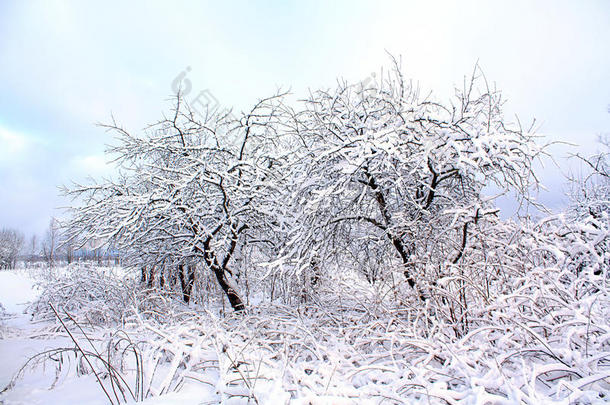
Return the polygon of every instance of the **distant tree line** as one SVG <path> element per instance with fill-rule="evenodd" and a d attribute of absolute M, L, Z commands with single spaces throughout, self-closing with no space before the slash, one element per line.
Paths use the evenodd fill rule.
<path fill-rule="evenodd" d="M 12 228 L 3 228 L 0 232 L 0 269 L 6 270 L 16 268 L 19 261 L 27 267 L 38 265 L 43 265 L 51 267 L 58 265 L 68 265 L 76 261 L 112 265 L 120 263 L 120 256 L 118 252 L 110 250 L 106 247 L 96 247 L 91 243 L 76 249 L 73 243 L 62 234 L 60 223 L 56 218 L 52 218 L 42 238 L 32 235 L 27 242 L 23 232 Z"/>

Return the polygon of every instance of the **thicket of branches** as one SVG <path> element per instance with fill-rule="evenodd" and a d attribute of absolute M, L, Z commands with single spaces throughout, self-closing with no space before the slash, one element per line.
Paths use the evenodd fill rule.
<path fill-rule="evenodd" d="M 478 310 L 493 301 L 534 265 L 541 266 L 551 256 L 525 255 L 526 249 L 517 249 L 527 224 L 500 220 L 493 197 L 482 192 L 488 184 L 524 199 L 538 184 L 531 165 L 544 151 L 532 132 L 504 118 L 501 93 L 488 84 L 478 67 L 448 103 L 421 94 L 418 88 L 404 79 L 398 65 L 375 86 L 339 83 L 335 89 L 313 92 L 308 99 L 295 104 L 287 102 L 285 93 L 261 100 L 248 112 L 238 116 L 192 110 L 178 93 L 172 113 L 136 136 L 113 121 L 107 128 L 116 134 L 116 143 L 109 151 L 120 173 L 115 179 L 65 188 L 65 193 L 77 201 L 65 226 L 75 246 L 96 241 L 121 252 L 127 264 L 139 272 L 144 289 L 156 286 L 178 292 L 185 302 L 201 301 L 203 281 L 212 276 L 234 311 L 244 310 L 249 300 L 313 301 L 322 284 L 337 274 L 360 273 L 365 281 L 389 289 L 396 305 L 405 308 L 427 307 L 432 315 L 452 325 L 458 337 L 467 334 Z M 556 228 L 548 235 L 560 235 L 535 249 L 547 250 L 572 241 L 575 231 L 562 230 L 571 223 L 588 224 L 607 231 L 607 168 L 604 157 L 586 161 L 603 183 L 586 179 L 575 186 L 575 204 L 563 221 L 548 219 Z M 601 236 L 603 243 L 594 249 L 606 264 L 607 240 Z"/>

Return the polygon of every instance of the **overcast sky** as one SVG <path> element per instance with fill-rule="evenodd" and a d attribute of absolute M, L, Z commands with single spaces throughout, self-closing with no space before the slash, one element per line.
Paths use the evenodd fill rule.
<path fill-rule="evenodd" d="M 327 2 L 249 1 L 179 2 L 1 1 L 0 11 L 0 226 L 16 227 L 27 234 L 42 233 L 52 215 L 58 215 L 54 208 L 67 203 L 57 196 L 57 186 L 92 175 L 98 177 L 109 172 L 103 153 L 105 144 L 112 142 L 112 136 L 94 124 L 109 121 L 111 113 L 131 131 L 139 131 L 169 108 L 172 81 L 183 72 L 192 85 L 191 97 L 206 89 L 221 105 L 241 110 L 282 86 L 303 97 L 309 89 L 332 86 L 338 77 L 351 81 L 364 80 L 389 62 L 386 51 L 401 57 L 404 73 L 443 98 L 479 62 L 489 80 L 495 82 L 508 99 L 507 113 L 529 123 L 534 117 L 547 141 L 570 141 L 584 146 L 554 149 L 559 159 L 569 151 L 594 152 L 597 135 L 610 132 L 610 1 L 515 1 Z M 542 171 L 542 179 L 552 192 L 540 197 L 552 205 L 561 203 L 561 169 L 553 168 Z"/>

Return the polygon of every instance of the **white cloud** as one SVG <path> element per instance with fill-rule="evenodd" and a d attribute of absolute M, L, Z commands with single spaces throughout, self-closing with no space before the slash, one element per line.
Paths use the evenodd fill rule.
<path fill-rule="evenodd" d="M 33 142 L 28 136 L 8 129 L 0 126 L 0 161 L 8 163 L 22 159 L 26 154 L 28 149 Z"/>

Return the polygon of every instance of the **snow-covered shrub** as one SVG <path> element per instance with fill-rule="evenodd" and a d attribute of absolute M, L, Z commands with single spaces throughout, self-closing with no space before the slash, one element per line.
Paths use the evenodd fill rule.
<path fill-rule="evenodd" d="M 53 320 L 55 316 L 50 304 L 55 306 L 62 315 L 65 311 L 82 325 L 95 326 L 118 326 L 136 322 L 134 316 L 135 312 L 146 319 L 157 322 L 178 322 L 185 311 L 178 308 L 182 306 L 179 298 L 176 294 L 155 288 L 151 289 L 143 288 L 133 275 L 119 268 L 109 268 L 78 264 L 53 270 L 38 282 L 41 293 L 38 299 L 29 306 L 27 310 L 35 320 Z"/>
<path fill-rule="evenodd" d="M 376 310 L 360 296 L 352 298 L 336 284 L 334 294 L 342 297 L 298 308 L 276 304 L 260 306 L 246 314 L 221 318 L 205 313 L 179 324 L 162 328 L 143 325 L 151 339 L 143 343 L 144 375 L 152 393 L 161 394 L 191 381 L 215 387 L 218 402 L 241 399 L 246 404 L 248 397 L 259 403 L 323 401 L 337 403 L 343 401 L 403 403 L 417 401 L 436 403 L 544 403 L 565 401 L 587 403 L 603 400 L 610 387 L 608 383 L 610 352 L 607 336 L 610 331 L 607 321 L 609 302 L 607 293 L 596 295 L 597 306 L 587 307 L 588 301 L 562 301 L 549 306 L 559 292 L 551 282 L 558 275 L 553 272 L 531 272 L 523 279 L 521 289 L 501 297 L 493 304 L 464 337 L 456 338 L 453 329 L 431 319 L 418 319 L 416 314 L 379 305 Z"/>
<path fill-rule="evenodd" d="M 105 268 L 79 264 L 56 269 L 51 273 L 46 275 L 45 279 L 39 282 L 39 287 L 41 291 L 39 298 L 30 305 L 27 310 L 36 319 L 44 319 L 49 320 L 55 318 L 50 306 L 51 304 L 78 317 L 79 321 L 91 325 L 96 325 L 112 323 L 123 323 L 126 313 L 133 304 L 133 298 L 134 284 L 133 279 L 120 276 L 111 268 Z"/>

